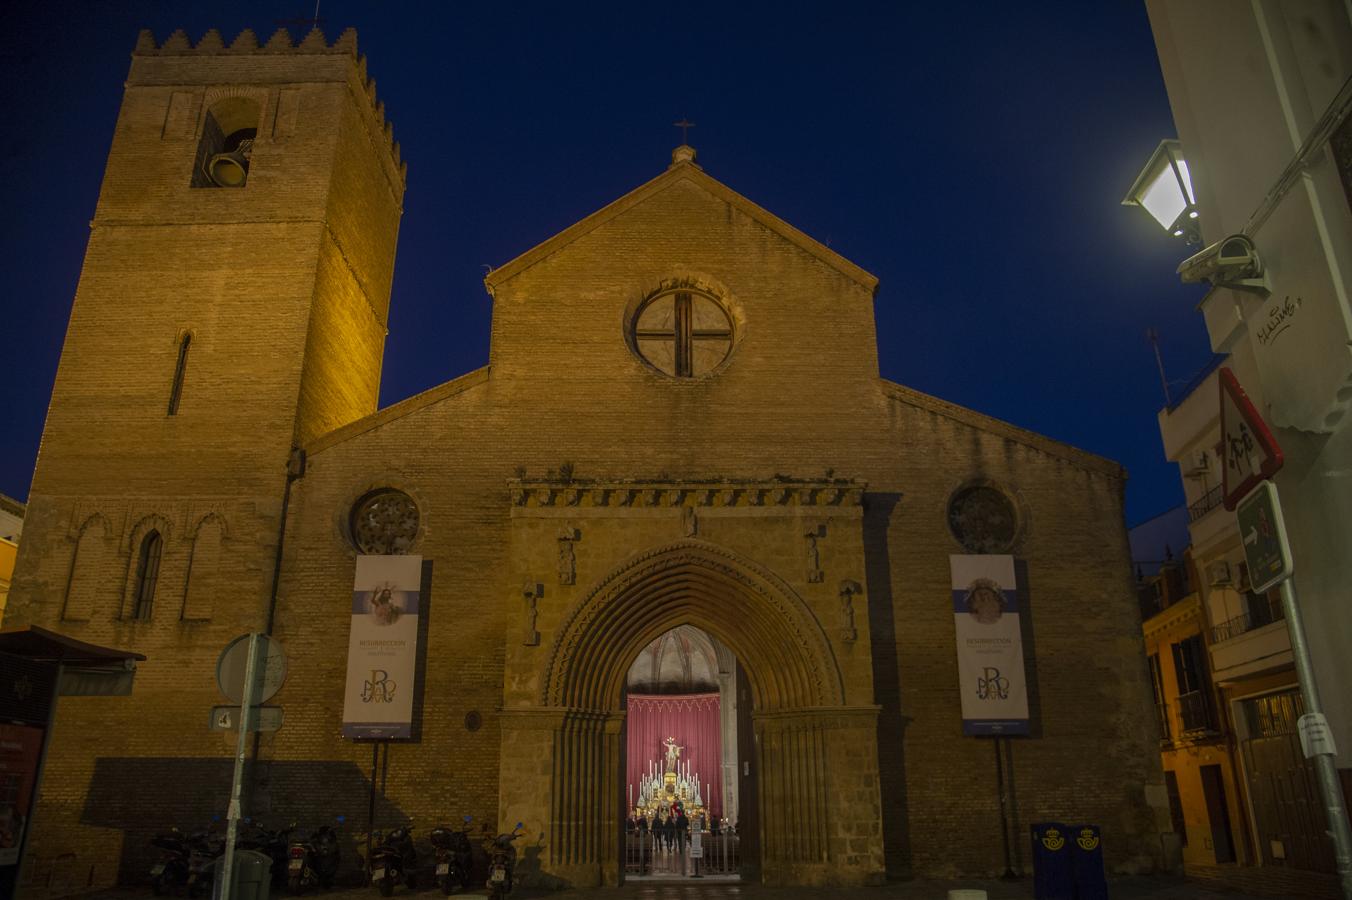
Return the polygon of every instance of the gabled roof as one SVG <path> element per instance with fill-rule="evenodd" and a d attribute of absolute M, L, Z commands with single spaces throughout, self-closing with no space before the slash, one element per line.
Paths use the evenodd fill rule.
<path fill-rule="evenodd" d="M 497 287 L 531 266 L 562 249 L 576 240 L 650 198 L 659 194 L 681 181 L 690 181 L 814 257 L 872 292 L 877 288 L 878 278 L 708 175 L 693 161 L 694 153 L 690 147 L 680 147 L 673 155 L 675 160 L 667 171 L 489 273 L 485 278 L 485 284 L 491 296 Z"/>

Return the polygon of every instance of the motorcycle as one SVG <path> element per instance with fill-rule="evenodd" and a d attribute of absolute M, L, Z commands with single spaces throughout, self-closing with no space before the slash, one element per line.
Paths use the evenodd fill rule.
<path fill-rule="evenodd" d="M 290 836 L 294 826 L 274 831 L 266 828 L 251 819 L 246 818 L 237 844 L 240 848 L 252 850 L 263 853 L 271 859 L 271 876 L 272 886 L 279 888 L 285 886 L 287 881 L 290 843 Z"/>
<path fill-rule="evenodd" d="M 489 878 L 485 886 L 489 889 L 491 900 L 498 900 L 512 892 L 512 878 L 515 864 L 516 852 L 513 842 L 519 837 L 523 823 L 517 822 L 512 833 L 499 835 L 486 841 L 489 858 Z"/>
<path fill-rule="evenodd" d="M 428 836 L 435 852 L 435 874 L 437 886 L 445 896 L 469 885 L 472 850 L 468 834 L 471 815 L 463 818 L 464 829 L 454 831 L 448 824 L 434 827 Z"/>
<path fill-rule="evenodd" d="M 212 881 L 212 867 L 216 858 L 223 852 L 223 842 L 211 829 L 185 836 L 175 826 L 170 832 L 157 835 L 151 843 L 165 852 L 151 870 L 152 892 L 157 896 L 182 889 L 188 897 L 197 898 L 209 891 Z"/>
<path fill-rule="evenodd" d="M 416 887 L 417 852 L 411 834 L 411 824 L 393 830 L 385 834 L 377 831 L 374 836 L 376 845 L 371 854 L 371 880 L 382 896 L 388 897 L 392 895 L 395 884 L 402 879 L 410 890 Z"/>
<path fill-rule="evenodd" d="M 173 892 L 182 887 L 186 887 L 188 879 L 190 854 L 187 840 L 175 826 L 167 833 L 159 834 L 152 839 L 151 844 L 163 851 L 159 859 L 150 870 L 152 890 L 155 896 L 160 896 L 167 892 Z"/>
<path fill-rule="evenodd" d="M 287 886 L 291 895 L 299 895 L 309 888 L 319 886 L 326 889 L 331 887 L 338 871 L 340 858 L 340 849 L 337 833 L 332 826 L 326 824 L 313 831 L 307 839 L 291 841 L 289 851 Z M 343 817 L 338 818 L 339 825 L 344 821 Z"/>

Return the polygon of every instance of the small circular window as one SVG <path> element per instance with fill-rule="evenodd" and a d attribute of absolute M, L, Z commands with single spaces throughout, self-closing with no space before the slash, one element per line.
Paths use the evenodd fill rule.
<path fill-rule="evenodd" d="M 950 499 L 947 516 L 950 530 L 961 545 L 969 552 L 980 554 L 1009 552 L 1017 537 L 1018 521 L 1015 505 L 1004 492 L 995 487 L 983 483 L 960 488 Z"/>
<path fill-rule="evenodd" d="M 356 503 L 351 514 L 351 531 L 355 545 L 362 554 L 391 555 L 407 553 L 417 536 L 419 525 L 419 513 L 413 499 L 403 492 L 392 489 L 380 489 L 367 494 Z"/>
<path fill-rule="evenodd" d="M 696 377 L 710 373 L 724 361 L 731 351 L 733 334 L 732 322 L 725 308 L 710 296 L 691 290 L 673 290 L 656 295 L 643 304 L 635 317 L 633 329 L 634 344 L 640 356 L 655 369 L 674 377 Z"/>

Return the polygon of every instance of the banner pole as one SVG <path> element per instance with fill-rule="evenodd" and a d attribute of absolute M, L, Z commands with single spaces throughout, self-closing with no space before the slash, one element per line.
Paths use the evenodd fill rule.
<path fill-rule="evenodd" d="M 372 834 L 374 827 L 374 817 L 376 802 L 376 783 L 380 742 L 372 741 L 373 752 L 371 772 L 368 811 L 368 824 L 366 842 L 366 870 L 368 881 L 372 870 L 371 862 L 372 846 Z"/>
<path fill-rule="evenodd" d="M 1008 813 L 1008 802 L 1004 772 L 1004 764 L 1001 749 L 1002 737 L 996 736 L 992 742 L 995 751 L 996 773 L 996 780 L 1001 822 L 1001 830 L 1004 854 L 1005 868 L 1002 878 L 1010 881 L 1016 877 L 1012 865 L 1012 852 Z"/>

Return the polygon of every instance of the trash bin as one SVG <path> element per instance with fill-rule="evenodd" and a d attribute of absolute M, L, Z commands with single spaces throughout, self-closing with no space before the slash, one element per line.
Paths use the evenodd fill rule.
<path fill-rule="evenodd" d="M 1096 825 L 1081 825 L 1074 828 L 1074 840 L 1071 849 L 1071 860 L 1077 900 L 1108 900 L 1108 894 L 1101 842 L 1101 827 Z"/>
<path fill-rule="evenodd" d="M 223 858 L 219 858 L 214 862 L 213 885 L 213 900 L 269 900 L 271 883 L 272 858 L 266 854 L 251 850 L 241 849 L 235 851 L 234 864 L 234 888 L 228 897 L 223 894 L 223 879 L 224 871 Z"/>
<path fill-rule="evenodd" d="M 1075 900 L 1069 836 L 1071 832 L 1067 826 L 1058 822 L 1033 823 L 1031 830 L 1034 877 L 1034 897 L 1038 900 Z"/>

